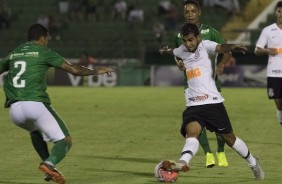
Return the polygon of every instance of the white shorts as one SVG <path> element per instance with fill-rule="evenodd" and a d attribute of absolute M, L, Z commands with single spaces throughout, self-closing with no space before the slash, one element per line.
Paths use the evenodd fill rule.
<path fill-rule="evenodd" d="M 65 138 L 69 133 L 67 128 L 64 123 L 48 103 L 48 108 L 45 103 L 40 102 L 30 101 L 20 101 L 12 104 L 10 108 L 10 117 L 14 124 L 30 132 L 37 130 L 41 131 L 43 135 L 45 141 L 49 141 L 54 142 Z"/>

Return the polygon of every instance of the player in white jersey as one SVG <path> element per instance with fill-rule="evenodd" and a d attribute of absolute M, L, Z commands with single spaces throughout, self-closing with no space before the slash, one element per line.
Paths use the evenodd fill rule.
<path fill-rule="evenodd" d="M 282 127 L 282 1 L 277 3 L 275 10 L 275 14 L 277 18 L 276 22 L 268 26 L 263 29 L 259 38 L 257 42 L 255 50 L 255 54 L 259 56 L 262 55 L 268 55 L 267 76 L 267 90 L 269 99 L 274 99 L 275 104 L 277 109 L 277 117 Z"/>
<path fill-rule="evenodd" d="M 217 54 L 214 51 L 218 44 L 215 42 L 207 40 L 203 40 L 199 43 L 198 47 L 194 53 L 186 52 L 186 48 L 185 45 L 181 45 L 180 47 L 173 50 L 174 55 L 179 58 L 184 58 L 183 62 L 186 70 L 187 82 L 189 87 L 185 91 L 186 107 L 191 106 L 207 104 L 220 103 L 224 101 L 213 82 L 214 83 L 212 62 L 206 62 L 210 58 Z"/>
<path fill-rule="evenodd" d="M 259 164 L 258 160 L 250 153 L 248 148 L 244 141 L 235 136 L 226 110 L 222 102 L 225 101 L 217 90 L 212 73 L 212 69 L 210 56 L 217 53 L 225 53 L 234 50 L 244 52 L 247 50 L 245 46 L 240 44 L 217 44 L 216 42 L 208 41 L 202 41 L 200 35 L 198 27 L 194 24 L 187 23 L 182 27 L 183 43 L 180 47 L 173 49 L 166 47 L 160 49 L 160 52 L 170 54 L 182 60 L 184 63 L 188 80 L 187 79 L 189 87 L 186 94 L 186 108 L 183 113 L 183 121 L 181 129 L 181 133 L 186 139 L 181 158 L 177 161 L 167 160 L 162 161 L 159 167 L 168 170 L 185 171 L 189 171 L 189 163 L 193 156 L 195 156 L 198 150 L 199 144 L 198 137 L 205 126 L 208 130 L 218 132 L 229 146 L 234 149 L 237 153 L 247 161 L 254 174 L 256 179 L 260 180 L 264 179 L 264 173 Z"/>

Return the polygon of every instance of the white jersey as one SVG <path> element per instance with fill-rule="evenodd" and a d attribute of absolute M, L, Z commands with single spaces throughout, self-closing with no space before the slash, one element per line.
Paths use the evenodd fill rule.
<path fill-rule="evenodd" d="M 276 23 L 275 23 L 268 26 L 263 29 L 261 34 L 257 42 L 256 47 L 265 48 L 277 48 L 279 54 L 275 56 L 271 56 L 269 55 L 268 59 L 267 72 L 267 76 L 270 77 L 282 77 L 282 30 L 278 27 Z"/>
<path fill-rule="evenodd" d="M 223 97 L 221 96 L 216 87 L 213 75 L 212 62 L 210 56 L 217 54 L 215 51 L 215 49 L 218 43 L 208 40 L 204 40 L 199 43 L 198 47 L 194 53 L 188 52 L 186 48 L 183 44 L 173 50 L 174 55 L 182 59 L 184 63 L 186 69 L 187 83 L 189 87 L 185 90 L 185 94 L 186 106 L 195 106 L 199 105 L 220 103 L 224 101 Z"/>

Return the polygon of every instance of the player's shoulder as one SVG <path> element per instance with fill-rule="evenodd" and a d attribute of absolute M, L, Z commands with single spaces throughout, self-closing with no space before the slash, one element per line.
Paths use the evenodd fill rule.
<path fill-rule="evenodd" d="M 202 33 L 202 31 L 205 32 L 218 32 L 215 28 L 207 24 L 201 24 L 201 25 L 200 29 Z"/>
<path fill-rule="evenodd" d="M 278 30 L 278 27 L 276 23 L 272 23 L 274 24 L 271 24 L 263 28 L 263 30 L 268 31 L 274 31 Z"/>

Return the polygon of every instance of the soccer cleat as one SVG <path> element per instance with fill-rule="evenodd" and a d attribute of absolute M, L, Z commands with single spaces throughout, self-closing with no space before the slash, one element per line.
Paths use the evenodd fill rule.
<path fill-rule="evenodd" d="M 263 180 L 265 175 L 264 172 L 261 167 L 259 163 L 259 162 L 258 158 L 254 157 L 256 161 L 256 165 L 253 167 L 251 167 L 252 170 L 254 174 L 256 180 Z"/>
<path fill-rule="evenodd" d="M 218 161 L 218 166 L 225 167 L 229 166 L 228 165 L 227 158 L 226 160 L 225 152 L 216 152 L 217 157 Z"/>
<path fill-rule="evenodd" d="M 207 168 L 211 168 L 215 166 L 215 159 L 213 153 L 211 153 L 207 152 L 206 155 L 206 166 Z"/>
<path fill-rule="evenodd" d="M 65 184 L 65 179 L 64 177 L 55 167 L 43 162 L 43 163 L 40 164 L 39 168 L 44 174 L 45 172 L 45 178 L 44 176 L 45 181 L 50 181 L 50 177 L 51 179 L 51 180 L 59 184 Z"/>
<path fill-rule="evenodd" d="M 165 160 L 163 161 L 162 162 L 162 166 L 165 170 L 170 171 L 181 171 L 185 172 L 189 171 L 189 166 L 185 163 L 182 161 L 175 161 L 169 160 Z"/>
<path fill-rule="evenodd" d="M 52 180 L 52 176 L 46 173 L 44 176 L 44 180 L 48 182 Z"/>

